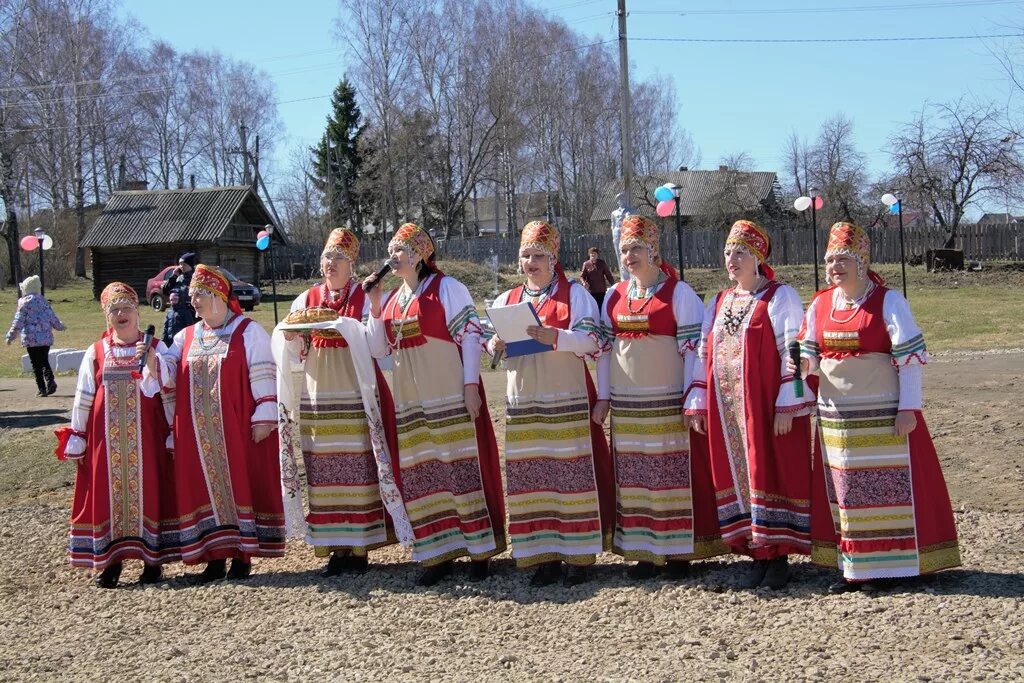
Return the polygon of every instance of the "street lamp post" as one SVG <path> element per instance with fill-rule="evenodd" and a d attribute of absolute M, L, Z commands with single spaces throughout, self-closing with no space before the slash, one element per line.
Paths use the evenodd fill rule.
<path fill-rule="evenodd" d="M 268 223 L 264 228 L 269 237 L 268 251 L 270 259 L 271 269 L 271 276 L 275 323 L 275 326 L 278 322 L 278 305 L 276 287 L 276 267 L 273 246 L 273 240 L 274 226 Z"/>
<path fill-rule="evenodd" d="M 35 228 L 33 231 L 38 241 L 39 266 L 40 276 L 41 294 L 45 297 L 45 283 L 44 260 L 44 239 L 47 237 L 44 229 L 40 228 Z"/>
<path fill-rule="evenodd" d="M 674 198 L 675 208 L 675 219 L 676 227 L 677 247 L 679 262 L 678 264 L 680 281 L 684 279 L 684 239 L 681 221 L 681 188 L 677 185 L 673 185 L 672 190 Z"/>
<path fill-rule="evenodd" d="M 899 233 L 900 241 L 901 265 L 902 287 L 904 298 L 908 298 L 907 294 L 906 275 L 905 238 L 902 204 L 902 192 L 898 190 L 894 193 L 886 193 L 881 198 L 882 203 L 889 207 L 891 213 L 895 207 L 898 217 Z"/>
<path fill-rule="evenodd" d="M 819 194 L 817 188 L 813 187 L 809 189 L 809 196 L 801 196 L 794 201 L 794 208 L 798 211 L 802 212 L 810 208 L 812 215 L 812 241 L 814 270 L 815 292 L 820 289 L 819 265 L 817 239 L 817 224 L 816 211 L 823 206 L 823 201 Z"/>

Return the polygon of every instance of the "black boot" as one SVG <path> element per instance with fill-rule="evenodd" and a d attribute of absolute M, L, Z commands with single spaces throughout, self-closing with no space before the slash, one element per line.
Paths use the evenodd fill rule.
<path fill-rule="evenodd" d="M 139 584 L 144 585 L 160 583 L 163 578 L 162 567 L 159 565 L 154 565 L 146 564 L 139 579 Z"/>
<path fill-rule="evenodd" d="M 46 395 L 51 395 L 57 391 L 57 385 L 52 370 L 49 366 L 43 367 L 43 373 L 46 383 Z"/>
<path fill-rule="evenodd" d="M 38 391 L 37 397 L 45 397 L 47 394 L 47 386 L 42 367 L 33 367 L 33 370 Z"/>
<path fill-rule="evenodd" d="M 860 591 L 862 586 L 861 582 L 848 581 L 844 579 L 836 582 L 829 585 L 828 592 L 832 594 L 837 594 Z"/>
<path fill-rule="evenodd" d="M 112 589 L 116 587 L 123 568 L 123 564 L 118 562 L 108 565 L 96 579 L 95 582 L 98 587 L 106 589 Z"/>
<path fill-rule="evenodd" d="M 655 564 L 650 562 L 638 562 L 626 570 L 626 573 L 629 578 L 636 580 L 646 580 L 651 578 L 657 573 L 657 568 Z"/>
<path fill-rule="evenodd" d="M 672 579 L 679 579 L 688 577 L 690 573 L 690 562 L 685 560 L 668 560 L 664 571 L 665 577 Z"/>
<path fill-rule="evenodd" d="M 485 580 L 489 575 L 489 559 L 483 560 L 474 560 L 470 562 L 469 580 L 473 582 L 477 582 Z"/>
<path fill-rule="evenodd" d="M 755 589 L 760 586 L 763 581 L 768 570 L 769 564 L 769 560 L 754 560 L 750 566 L 748 575 L 741 581 L 741 587 L 747 589 Z"/>
<path fill-rule="evenodd" d="M 321 573 L 323 577 L 328 578 L 340 575 L 348 570 L 352 557 L 345 551 L 333 551 L 325 568 Z"/>
<path fill-rule="evenodd" d="M 417 584 L 421 586 L 428 587 L 432 586 L 439 582 L 442 578 L 449 576 L 452 572 L 453 566 L 453 562 L 449 560 L 432 566 L 425 567 L 418 578 Z"/>
<path fill-rule="evenodd" d="M 540 587 L 552 585 L 559 579 L 561 572 L 561 564 L 558 560 L 553 562 L 546 562 L 538 565 L 530 579 L 530 585 L 534 587 Z"/>
<path fill-rule="evenodd" d="M 570 587 L 582 584 L 589 580 L 588 566 L 572 565 L 568 565 L 566 574 L 563 579 L 563 585 Z"/>
<path fill-rule="evenodd" d="M 352 573 L 359 574 L 363 574 L 367 572 L 369 567 L 367 555 L 352 555 L 349 560 L 348 568 Z"/>
<path fill-rule="evenodd" d="M 226 560 L 215 560 L 208 562 L 204 570 L 197 578 L 198 583 L 204 584 L 219 580 L 224 579 L 226 575 Z"/>
<path fill-rule="evenodd" d="M 772 590 L 778 590 L 783 588 L 788 584 L 789 578 L 788 558 L 785 554 L 769 561 L 764 580 L 761 585 Z"/>
<path fill-rule="evenodd" d="M 227 579 L 238 580 L 244 580 L 249 578 L 252 566 L 251 562 L 246 562 L 237 558 L 232 560 L 230 568 L 227 574 Z"/>

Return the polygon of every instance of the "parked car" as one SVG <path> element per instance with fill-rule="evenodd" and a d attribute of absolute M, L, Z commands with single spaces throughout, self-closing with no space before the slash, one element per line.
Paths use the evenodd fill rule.
<path fill-rule="evenodd" d="M 258 287 L 239 279 L 226 269 L 219 268 L 228 278 L 243 310 L 251 311 L 260 303 L 262 294 Z M 171 276 L 177 265 L 172 265 L 164 268 L 158 274 L 147 281 L 147 299 L 151 307 L 158 312 L 167 309 L 167 302 L 162 290 L 165 283 Z"/>

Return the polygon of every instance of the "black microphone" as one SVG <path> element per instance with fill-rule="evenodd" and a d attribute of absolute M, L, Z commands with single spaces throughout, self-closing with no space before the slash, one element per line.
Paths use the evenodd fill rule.
<path fill-rule="evenodd" d="M 495 370 L 502 359 L 504 355 L 504 350 L 499 350 L 494 353 L 490 367 L 491 370 Z"/>
<path fill-rule="evenodd" d="M 393 263 L 391 259 L 386 259 L 378 271 L 372 276 L 372 280 L 368 283 L 363 283 L 363 288 L 364 292 L 368 292 L 374 288 L 393 268 Z"/>
<path fill-rule="evenodd" d="M 794 373 L 795 391 L 796 397 L 801 398 L 804 396 L 803 382 L 801 372 L 801 351 L 799 341 L 794 340 L 788 343 L 788 349 L 789 357 L 795 367 Z"/>
<path fill-rule="evenodd" d="M 147 358 L 156 330 L 155 325 L 150 324 L 146 329 L 144 337 L 144 350 L 140 358 L 138 373 L 141 374 L 146 364 Z"/>

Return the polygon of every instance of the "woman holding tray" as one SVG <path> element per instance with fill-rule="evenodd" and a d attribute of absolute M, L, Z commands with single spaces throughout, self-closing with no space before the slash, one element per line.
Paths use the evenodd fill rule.
<path fill-rule="evenodd" d="M 613 551 L 638 563 L 627 571 L 631 579 L 650 579 L 662 565 L 674 576 L 686 575 L 689 560 L 706 558 L 729 552 L 721 542 L 706 447 L 691 449 L 691 434 L 683 410 L 698 407 L 693 382 L 697 361 L 696 353 L 704 311 L 703 303 L 690 286 L 678 280 L 672 267 L 659 261 L 659 230 L 649 218 L 633 215 L 623 220 L 620 247 L 622 265 L 632 277 L 611 289 L 601 310 L 605 348 L 598 362 L 598 400 L 593 411 L 594 422 L 602 424 L 610 411 L 616 499 Z"/>
<path fill-rule="evenodd" d="M 380 482 L 360 380 L 349 342 L 338 332 L 332 329 L 303 333 L 284 331 L 290 363 L 278 362 L 278 373 L 289 378 L 293 363 L 302 366 L 303 386 L 296 423 L 290 427 L 299 437 L 306 475 L 309 510 L 306 516 L 306 541 L 315 548 L 316 556 L 330 558 L 322 574 L 327 577 L 347 572 L 362 573 L 368 569 L 368 551 L 395 542 L 390 517 L 382 500 Z M 286 322 L 322 320 L 316 313 L 331 314 L 326 319 L 345 317 L 366 323 L 371 302 L 353 276 L 360 245 L 355 233 L 339 227 L 331 232 L 322 251 L 320 266 L 325 280 L 296 297 Z M 366 373 L 375 379 L 378 407 L 384 418 L 384 432 L 390 452 L 397 452 L 394 424 L 394 407 L 388 385 L 374 362 Z M 289 468 L 281 469 L 287 479 Z"/>
<path fill-rule="evenodd" d="M 397 423 L 399 468 L 396 475 L 414 535 L 413 559 L 425 566 L 418 583 L 425 586 L 433 585 L 452 572 L 454 558 L 468 556 L 472 561 L 470 578 L 480 581 L 488 576 L 490 558 L 505 550 L 504 513 L 499 458 L 494 432 L 480 382 L 481 328 L 473 301 L 465 285 L 439 271 L 434 262 L 434 244 L 428 233 L 411 222 L 399 227 L 389 245 L 394 271 L 403 284 L 385 300 L 377 286 L 369 289 L 370 313 L 368 328 L 374 357 L 393 356 L 393 384 Z M 373 285 L 375 276 L 365 279 L 364 286 Z"/>
<path fill-rule="evenodd" d="M 589 419 L 597 394 L 584 359 L 596 359 L 601 349 L 597 304 L 582 285 L 569 283 L 558 260 L 560 237 L 558 230 L 544 221 L 528 223 L 521 232 L 519 264 L 527 282 L 500 295 L 493 303 L 494 309 L 529 301 L 541 323 L 526 329 L 531 338 L 549 347 L 550 351 L 507 358 L 507 405 L 505 459 L 512 555 L 520 568 L 535 567 L 531 585 L 549 585 L 561 577 L 563 562 L 568 568 L 564 581 L 568 586 L 581 583 L 587 579 L 587 568 L 610 541 L 611 524 L 614 517 L 614 488 L 609 451 L 603 429 Z M 495 335 L 486 344 L 490 354 L 506 352 L 506 343 Z"/>

